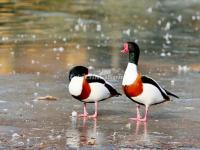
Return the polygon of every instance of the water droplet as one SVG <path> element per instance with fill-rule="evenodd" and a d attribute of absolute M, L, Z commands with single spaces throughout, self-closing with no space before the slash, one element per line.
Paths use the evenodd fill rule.
<path fill-rule="evenodd" d="M 170 30 L 171 24 L 170 22 L 167 22 L 165 28 L 165 30 Z"/>
<path fill-rule="evenodd" d="M 147 10 L 148 13 L 152 13 L 152 7 L 149 7 Z"/>
<path fill-rule="evenodd" d="M 179 15 L 177 18 L 178 22 L 182 22 L 182 15 Z"/>
<path fill-rule="evenodd" d="M 160 55 L 161 57 L 165 57 L 166 55 L 163 51 Z"/>
<path fill-rule="evenodd" d="M 39 87 L 40 85 L 40 83 L 38 81 L 36 84 L 36 87 Z"/>
<path fill-rule="evenodd" d="M 96 31 L 101 31 L 101 25 L 99 24 L 97 24 L 96 29 Z"/>

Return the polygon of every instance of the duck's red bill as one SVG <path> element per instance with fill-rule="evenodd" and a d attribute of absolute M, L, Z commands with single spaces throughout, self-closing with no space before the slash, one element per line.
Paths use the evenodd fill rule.
<path fill-rule="evenodd" d="M 128 43 L 124 43 L 124 48 L 123 46 L 124 49 L 120 51 L 123 53 L 128 53 L 129 52 L 128 47 Z"/>

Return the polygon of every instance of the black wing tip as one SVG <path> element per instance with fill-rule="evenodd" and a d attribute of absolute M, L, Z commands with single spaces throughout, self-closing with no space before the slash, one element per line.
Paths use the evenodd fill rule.
<path fill-rule="evenodd" d="M 121 95 L 123 95 L 116 90 L 116 89 L 109 84 L 107 83 L 105 83 L 105 87 L 107 88 L 111 95 L 112 96 L 116 96 L 117 97 Z"/>
<path fill-rule="evenodd" d="M 122 94 L 117 92 L 116 90 L 110 93 L 112 97 L 117 97 L 122 96 Z"/>
<path fill-rule="evenodd" d="M 176 95 L 172 93 L 168 92 L 167 94 L 176 98 L 179 99 L 179 96 Z"/>
<path fill-rule="evenodd" d="M 175 95 L 172 96 L 178 99 L 181 98 L 179 96 Z"/>
<path fill-rule="evenodd" d="M 117 97 L 122 96 L 122 94 L 117 92 L 115 96 Z"/>
<path fill-rule="evenodd" d="M 165 89 L 166 93 L 170 96 L 172 96 L 178 99 L 180 98 L 180 97 L 170 92 Z"/>

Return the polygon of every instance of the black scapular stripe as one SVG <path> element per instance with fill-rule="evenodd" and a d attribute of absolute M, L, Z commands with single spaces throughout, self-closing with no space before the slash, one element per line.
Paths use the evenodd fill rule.
<path fill-rule="evenodd" d="M 157 83 L 152 79 L 146 76 L 142 76 L 142 78 L 141 78 L 143 83 L 146 83 L 151 84 L 157 87 L 161 93 L 164 99 L 166 100 L 170 100 L 169 96 L 165 93 L 163 92 L 161 88 L 158 84 L 159 83 Z"/>
<path fill-rule="evenodd" d="M 105 80 L 97 76 L 94 76 L 90 75 L 92 76 L 87 76 L 86 80 L 87 80 L 88 83 L 91 83 L 96 82 L 104 84 L 105 86 L 109 91 L 112 97 L 113 96 L 117 96 L 122 95 L 116 91 L 111 85 L 107 84 Z"/>
<path fill-rule="evenodd" d="M 99 83 L 105 84 L 105 80 L 97 76 L 87 76 L 86 79 L 88 83 L 98 82 Z"/>

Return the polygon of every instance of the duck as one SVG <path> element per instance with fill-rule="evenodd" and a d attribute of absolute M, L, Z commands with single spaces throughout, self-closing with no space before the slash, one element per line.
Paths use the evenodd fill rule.
<path fill-rule="evenodd" d="M 98 114 L 98 102 L 106 100 L 112 97 L 117 97 L 121 95 L 111 84 L 102 77 L 94 74 L 89 74 L 89 71 L 87 67 L 83 66 L 74 66 L 69 72 L 69 82 L 68 89 L 71 96 L 76 99 L 82 102 L 83 102 L 83 114 L 79 114 L 79 117 L 83 117 L 96 118 Z M 94 103 L 95 107 L 95 111 L 93 115 L 88 115 L 86 107 L 87 103 Z"/>
<path fill-rule="evenodd" d="M 123 78 L 122 83 L 122 88 L 125 95 L 131 100 L 136 103 L 136 110 L 137 116 L 134 118 L 128 118 L 131 120 L 146 122 L 147 121 L 149 108 L 150 106 L 160 104 L 171 100 L 170 97 L 171 96 L 176 98 L 180 98 L 178 96 L 160 86 L 157 81 L 156 81 L 150 77 L 146 76 L 147 75 L 142 75 L 138 69 L 138 63 L 140 54 L 140 50 L 138 45 L 134 42 L 125 42 L 123 46 L 123 50 L 120 52 L 127 54 L 129 54 L 129 61 L 126 68 Z M 140 106 L 145 106 L 145 111 L 143 119 L 140 114 Z"/>

